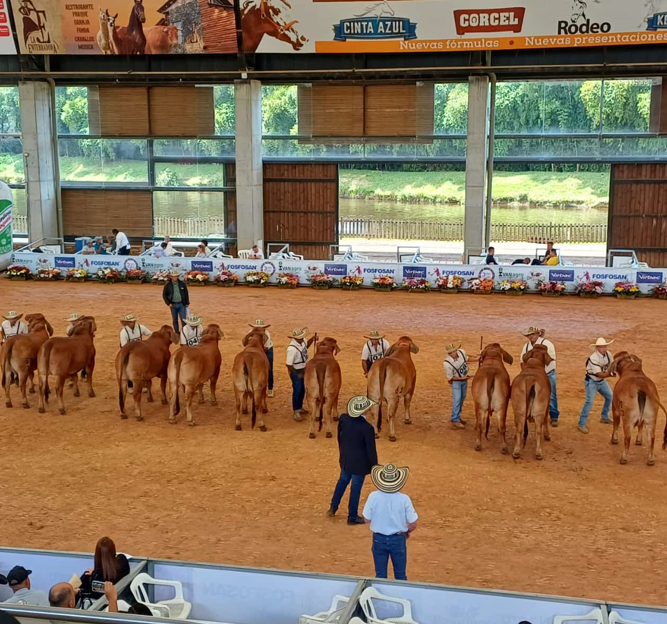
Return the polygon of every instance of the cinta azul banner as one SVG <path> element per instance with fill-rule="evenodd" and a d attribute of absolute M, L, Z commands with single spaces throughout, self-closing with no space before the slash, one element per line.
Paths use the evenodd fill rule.
<path fill-rule="evenodd" d="M 510 50 L 652 44 L 667 42 L 667 0 L 524 0 L 518 4 L 501 0 L 478 1 L 447 0 L 292 0 L 248 0 L 240 4 L 245 53 L 276 53 L 294 52 L 315 53 L 381 53 Z"/>

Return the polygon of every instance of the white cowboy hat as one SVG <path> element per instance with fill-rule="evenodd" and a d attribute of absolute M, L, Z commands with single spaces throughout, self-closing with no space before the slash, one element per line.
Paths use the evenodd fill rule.
<path fill-rule="evenodd" d="M 363 337 L 371 340 L 379 340 L 384 338 L 386 334 L 382 334 L 375 328 L 374 328 L 366 335 Z"/>
<path fill-rule="evenodd" d="M 599 337 L 595 343 L 590 345 L 593 348 L 603 346 L 609 346 L 609 345 L 613 344 L 614 340 L 608 341 L 606 341 L 606 339 L 602 337 Z"/>
<path fill-rule="evenodd" d="M 532 326 L 527 329 L 528 330 L 522 331 L 522 335 L 526 337 L 531 335 L 534 334 L 538 334 L 542 336 L 546 333 L 544 329 L 540 329 L 536 327 Z"/>
<path fill-rule="evenodd" d="M 365 396 L 356 396 L 350 399 L 347 404 L 347 412 L 350 417 L 355 418 L 362 416 L 366 412 L 373 406 L 378 404 L 374 401 Z"/>
<path fill-rule="evenodd" d="M 292 335 L 288 337 L 290 338 L 295 339 L 302 339 L 306 337 L 308 335 L 309 331 L 307 327 L 303 327 L 305 328 L 296 328 L 292 331 Z"/>
<path fill-rule="evenodd" d="M 23 316 L 22 312 L 20 315 L 18 312 L 14 311 L 10 311 L 5 315 L 3 317 L 4 319 L 9 320 L 15 320 L 19 319 Z"/>
<path fill-rule="evenodd" d="M 199 317 L 196 315 L 191 315 L 186 318 L 185 322 L 188 326 L 192 327 L 196 327 L 201 325 L 203 321 L 203 317 Z"/>
<path fill-rule="evenodd" d="M 251 323 L 247 324 L 251 327 L 256 328 L 263 328 L 265 329 L 271 326 L 270 324 L 266 324 L 264 320 L 262 319 L 257 319 L 253 322 L 255 323 Z"/>
<path fill-rule="evenodd" d="M 180 277 L 182 273 L 181 269 L 175 268 L 169 270 L 169 276 L 173 276 Z"/>
<path fill-rule="evenodd" d="M 79 319 L 82 315 L 79 313 L 75 313 L 77 312 L 70 314 L 70 316 L 69 317 L 64 319 L 64 321 L 69 322 L 73 322 Z"/>
<path fill-rule="evenodd" d="M 400 491 L 405 484 L 409 475 L 409 467 L 398 467 L 393 464 L 388 464 L 384 466 L 380 465 L 374 466 L 371 471 L 371 479 L 376 488 L 382 492 L 393 493 Z"/>
<path fill-rule="evenodd" d="M 446 344 L 445 349 L 448 354 L 450 354 L 458 351 L 461 347 L 461 343 L 459 342 L 452 342 L 454 343 L 450 343 Z"/>
<path fill-rule="evenodd" d="M 132 314 L 129 314 L 124 316 L 121 320 L 122 324 L 124 322 L 135 322 L 139 320 L 139 318 Z"/>

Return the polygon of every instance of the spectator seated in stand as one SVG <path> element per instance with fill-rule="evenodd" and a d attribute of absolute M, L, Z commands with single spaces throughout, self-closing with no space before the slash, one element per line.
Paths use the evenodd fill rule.
<path fill-rule="evenodd" d="M 556 251 L 552 249 L 547 255 L 543 261 L 543 265 L 553 266 L 557 266 L 560 262 Z"/>
<path fill-rule="evenodd" d="M 118 602 L 118 597 L 116 588 L 113 583 L 105 582 L 105 587 L 104 592 L 108 602 L 108 612 L 113 613 L 119 613 Z M 130 606 L 126 613 L 138 615 L 142 615 L 153 616 L 153 613 L 147 605 L 137 602 Z"/>
<path fill-rule="evenodd" d="M 6 577 L 0 577 L 0 583 L 9 585 L 14 594 L 9 599 L 5 600 L 5 604 L 11 604 L 37 606 L 49 606 L 48 597 L 45 592 L 38 590 L 32 590 L 29 576 L 33 572 L 21 566 L 16 566 L 9 571 Z"/>
<path fill-rule="evenodd" d="M 198 245 L 198 249 L 196 254 L 195 257 L 199 258 L 203 258 L 207 257 L 206 247 L 203 242 Z"/>
<path fill-rule="evenodd" d="M 55 585 L 50 589 L 48 599 L 51 607 L 66 608 L 72 609 L 76 607 L 77 597 L 77 592 L 69 582 L 63 582 Z"/>
<path fill-rule="evenodd" d="M 204 250 L 206 254 L 206 256 L 210 255 L 211 251 L 211 250 L 208 244 L 208 240 L 207 239 L 203 239 L 200 243 L 204 246 Z"/>
<path fill-rule="evenodd" d="M 495 259 L 495 251 L 494 247 L 489 247 L 485 261 L 486 266 L 487 265 L 498 265 L 498 263 Z"/>
<path fill-rule="evenodd" d="M 260 259 L 264 259 L 264 255 L 263 251 L 259 248 L 257 244 L 253 245 L 250 252 L 248 256 L 248 259 L 258 260 Z"/>
<path fill-rule="evenodd" d="M 165 241 L 160 244 L 160 245 L 155 247 L 153 251 L 153 255 L 155 258 L 159 258 L 166 257 L 170 254 L 167 253 L 168 243 Z"/>
<path fill-rule="evenodd" d="M 511 263 L 513 264 L 511 265 L 519 265 L 523 264 L 526 265 L 530 265 L 532 260 L 528 257 L 525 258 L 521 259 L 517 259 Z"/>
<path fill-rule="evenodd" d="M 167 256 L 172 256 L 176 253 L 171 243 L 171 240 L 169 235 L 165 235 L 163 243 L 167 244 L 164 246 L 166 253 Z"/>
<path fill-rule="evenodd" d="M 95 242 L 92 238 L 86 242 L 86 243 L 81 252 L 84 255 L 93 255 L 97 254 L 97 251 L 95 247 Z"/>
<path fill-rule="evenodd" d="M 96 546 L 94 558 L 94 568 L 85 572 L 81 579 L 82 585 L 82 593 L 93 594 L 92 585 L 93 581 L 110 582 L 115 584 L 130 573 L 130 568 L 129 563 L 125 555 L 116 553 L 116 548 L 114 542 L 108 537 L 103 537 L 98 542 Z"/>
<path fill-rule="evenodd" d="M 104 240 L 102 236 L 97 236 L 96 238 L 95 236 L 95 241 L 94 246 L 97 254 L 101 255 L 105 255 L 107 254 L 106 247 L 104 243 Z"/>

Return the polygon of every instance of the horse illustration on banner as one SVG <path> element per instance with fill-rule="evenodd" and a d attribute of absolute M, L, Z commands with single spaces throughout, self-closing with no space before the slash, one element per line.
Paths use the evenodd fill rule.
<path fill-rule="evenodd" d="M 588 8 L 588 4 L 586 0 L 573 0 L 572 8 L 571 23 L 575 24 L 588 19 L 586 13 Z M 600 0 L 592 0 L 596 4 L 600 4 Z"/>
<path fill-rule="evenodd" d="M 359 14 L 354 15 L 358 18 L 370 16 L 379 18 L 384 17 L 394 17 L 395 13 L 394 9 L 390 6 L 387 0 L 383 0 L 371 6 L 367 7 L 365 11 Z"/>
<path fill-rule="evenodd" d="M 651 26 L 651 18 L 653 18 L 657 15 L 667 13 L 667 0 L 647 0 L 643 3 L 646 10 L 645 16 L 642 22 L 638 25 L 638 29 L 654 30 Z"/>
<path fill-rule="evenodd" d="M 243 42 L 245 53 L 255 53 L 265 34 L 291 45 L 294 51 L 299 51 L 308 40 L 305 36 L 299 34 L 295 27 L 299 20 L 291 20 L 287 11 L 292 6 L 285 0 L 246 0 L 243 4 L 241 10 L 241 16 L 243 36 Z"/>

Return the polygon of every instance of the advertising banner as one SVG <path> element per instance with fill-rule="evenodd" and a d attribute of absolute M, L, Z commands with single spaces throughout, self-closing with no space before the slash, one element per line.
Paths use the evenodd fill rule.
<path fill-rule="evenodd" d="M 289 4 L 281 0 L 250 0 L 242 3 L 241 12 L 245 52 L 274 53 L 296 52 L 313 53 L 388 53 L 507 50 L 651 44 L 667 42 L 667 0 L 523 0 L 517 4 L 500 0 L 464 2 L 460 0 L 317 0 L 291 0 Z"/>
<path fill-rule="evenodd" d="M 23 54 L 106 54 L 112 55 L 237 53 L 235 17 L 232 0 L 97 0 L 92 3 L 63 0 L 11 0 L 20 49 Z M 2 31 L 0 27 L 0 46 L 2 41 Z"/>
<path fill-rule="evenodd" d="M 17 52 L 10 26 L 9 9 L 8 0 L 0 0 L 0 55 L 15 55 Z"/>

